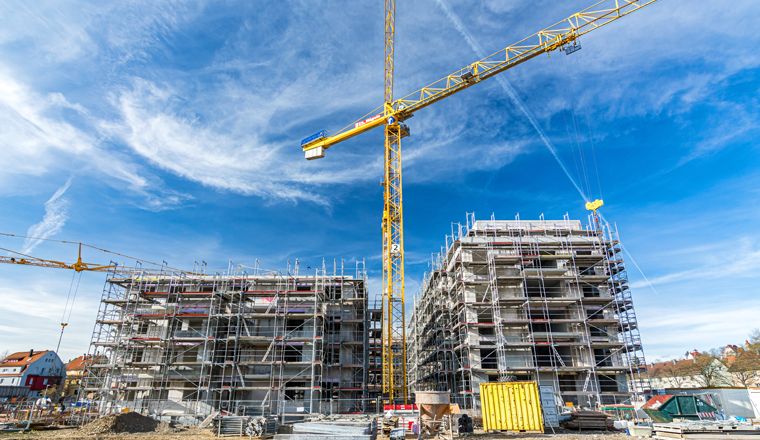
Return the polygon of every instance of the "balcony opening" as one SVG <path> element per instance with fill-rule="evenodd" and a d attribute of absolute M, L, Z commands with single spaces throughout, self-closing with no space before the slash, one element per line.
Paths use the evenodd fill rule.
<path fill-rule="evenodd" d="M 535 355 L 536 366 L 541 367 L 550 367 L 554 366 L 553 360 L 554 356 L 550 347 L 533 347 Z"/>
<path fill-rule="evenodd" d="M 583 296 L 586 297 L 600 297 L 600 293 L 598 288 L 593 286 L 584 285 L 583 288 Z"/>
<path fill-rule="evenodd" d="M 283 361 L 288 362 L 302 362 L 302 356 L 301 351 L 291 346 L 285 346 L 283 352 Z"/>
<path fill-rule="evenodd" d="M 617 381 L 613 378 L 604 376 L 599 376 L 599 386 L 601 392 L 619 392 L 619 385 Z"/>
<path fill-rule="evenodd" d="M 610 349 L 594 349 L 594 354 L 596 366 L 600 367 L 613 366 L 612 361 L 610 355 Z"/>
<path fill-rule="evenodd" d="M 497 353 L 495 349 L 480 349 L 481 357 L 481 367 L 484 369 L 498 369 L 498 357 Z"/>

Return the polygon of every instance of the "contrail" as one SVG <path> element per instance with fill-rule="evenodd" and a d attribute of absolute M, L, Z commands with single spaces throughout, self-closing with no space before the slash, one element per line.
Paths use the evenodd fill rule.
<path fill-rule="evenodd" d="M 525 116 L 534 128 L 545 145 L 549 150 L 563 171 L 581 196 L 586 202 L 591 201 L 583 191 L 570 173 L 564 162 L 557 153 L 557 149 L 547 137 L 532 114 L 522 101 L 506 78 L 500 75 L 495 77 L 497 81 L 510 98 L 512 102 Z M 485 58 L 487 55 L 464 27 L 459 19 L 448 7 L 442 0 L 435 1 L 451 21 L 457 30 L 471 48 L 479 58 Z"/>
<path fill-rule="evenodd" d="M 570 173 L 564 162 L 558 154 L 556 148 L 553 144 L 547 137 L 532 114 L 522 101 L 506 78 L 500 75 L 495 77 L 497 81 L 510 98 L 514 105 L 519 108 L 534 128 L 545 145 L 549 150 L 563 171 L 585 202 L 590 202 L 589 198 L 583 191 Z M 480 46 L 469 33 L 459 19 L 442 0 L 436 0 L 436 2 L 453 24 L 454 26 L 476 55 L 481 59 L 487 56 Z M 648 279 L 630 254 L 620 241 L 621 246 L 623 250 L 654 292 L 659 295 Z M 603 223 L 608 223 L 606 219 L 600 212 L 599 215 Z"/>
<path fill-rule="evenodd" d="M 67 213 L 68 201 L 61 197 L 69 187 L 73 178 L 71 176 L 63 186 L 59 188 L 49 200 L 44 204 L 45 208 L 45 214 L 42 221 L 30 227 L 27 232 L 27 236 L 45 239 L 60 232 L 65 223 L 68 218 Z M 30 238 L 26 238 L 24 244 L 22 251 L 25 255 L 31 253 L 42 241 Z"/>

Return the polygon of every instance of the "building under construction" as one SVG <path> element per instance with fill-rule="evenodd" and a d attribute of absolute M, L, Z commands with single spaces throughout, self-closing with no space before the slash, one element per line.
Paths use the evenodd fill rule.
<path fill-rule="evenodd" d="M 598 225 L 591 216 L 587 226 L 578 221 L 565 220 L 509 221 L 475 221 L 474 214 L 468 214 L 467 225 L 453 224 L 445 246 L 433 259 L 416 298 L 410 326 L 410 385 L 413 390 L 450 391 L 452 401 L 467 409 L 479 408 L 479 383 L 502 381 L 539 381 L 542 396 L 553 393 L 556 404 L 589 407 L 628 402 L 649 387 L 644 357 L 616 225 Z"/>
<path fill-rule="evenodd" d="M 117 412 L 125 408 L 148 414 L 179 417 L 185 423 L 200 420 L 217 411 L 243 415 L 273 414 L 284 420 L 297 420 L 313 414 L 377 412 L 382 381 L 379 362 L 381 321 L 380 302 L 370 301 L 364 263 L 359 261 L 354 269 L 344 269 L 341 262 L 330 269 L 299 271 L 297 264 L 283 272 L 246 271 L 241 268 L 213 274 L 199 273 L 191 274 L 166 270 L 148 272 L 137 270 L 131 275 L 113 273 L 107 279 L 91 343 L 90 356 L 98 361 L 87 365 L 80 394 L 91 397 L 101 413 Z"/>

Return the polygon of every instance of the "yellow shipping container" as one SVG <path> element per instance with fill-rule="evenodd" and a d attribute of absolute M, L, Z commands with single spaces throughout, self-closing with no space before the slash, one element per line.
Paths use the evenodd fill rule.
<path fill-rule="evenodd" d="M 487 431 L 498 430 L 526 431 L 535 432 L 544 432 L 540 400 L 537 383 L 533 382 L 514 382 L 480 383 L 480 395 L 484 429 Z"/>

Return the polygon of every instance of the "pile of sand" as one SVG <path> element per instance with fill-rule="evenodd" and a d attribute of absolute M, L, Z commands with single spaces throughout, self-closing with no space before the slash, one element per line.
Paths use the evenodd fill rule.
<path fill-rule="evenodd" d="M 160 432 L 164 433 L 175 432 L 170 424 L 165 422 L 161 422 L 134 412 L 127 413 L 104 416 L 82 427 L 76 434 L 93 434 L 120 433 L 131 433 Z"/>

